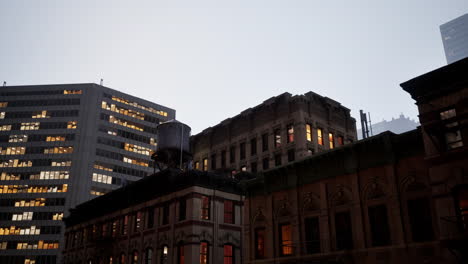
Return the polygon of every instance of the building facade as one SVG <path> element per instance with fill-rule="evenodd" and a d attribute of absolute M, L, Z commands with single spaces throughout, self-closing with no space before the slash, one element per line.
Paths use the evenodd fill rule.
<path fill-rule="evenodd" d="M 243 197 L 237 181 L 206 172 L 194 171 L 183 172 L 178 170 L 167 169 L 113 192 L 79 205 L 65 221 L 67 225 L 64 264 L 126 263 L 135 264 L 164 264 L 215 263 L 238 264 L 242 263 L 241 246 L 242 242 L 241 229 Z"/>
<path fill-rule="evenodd" d="M 462 59 L 468 57 L 468 14 L 465 14 L 440 26 L 440 30 L 445 52 L 447 63 L 449 64 Z"/>
<path fill-rule="evenodd" d="M 468 244 L 468 160 L 467 138 L 468 88 L 468 58 L 405 82 L 401 85 L 416 101 L 420 114 L 421 129 L 398 135 L 387 132 L 329 152 L 262 173 L 257 178 L 247 182 L 244 221 L 246 263 L 466 263 L 468 259 L 466 251 Z"/>
<path fill-rule="evenodd" d="M 155 127 L 161 122 L 176 118 L 174 110 L 95 84 L 72 84 L 66 85 L 12 86 L 0 88 L 0 263 L 19 263 L 24 264 L 59 263 L 64 231 L 63 218 L 71 207 L 153 173 L 151 155 L 156 146 L 155 137 Z"/>
<path fill-rule="evenodd" d="M 314 93 L 310 92 L 303 95 L 292 96 L 289 92 L 269 99 L 256 107 L 247 109 L 237 116 L 228 119 L 213 127 L 208 128 L 191 138 L 191 146 L 195 169 L 210 171 L 222 170 L 232 173 L 247 171 L 255 173 L 283 165 L 323 151 L 328 150 L 356 141 L 357 137 L 355 119 L 350 116 L 350 110 L 344 107 L 340 103 Z"/>

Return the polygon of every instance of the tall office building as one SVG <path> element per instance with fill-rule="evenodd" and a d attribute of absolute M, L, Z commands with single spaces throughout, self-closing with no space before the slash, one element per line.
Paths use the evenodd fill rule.
<path fill-rule="evenodd" d="M 450 64 L 454 62 L 462 59 L 468 57 L 468 14 L 465 14 L 440 26 L 440 29 L 445 52 L 447 63 Z"/>
<path fill-rule="evenodd" d="M 78 204 L 139 179 L 154 172 L 151 155 L 156 146 L 155 137 L 155 128 L 161 122 L 175 118 L 175 110 L 156 104 L 95 84 L 71 84 L 63 85 L 13 86 L 0 88 L 0 263 L 5 264 L 49 264 L 60 263 L 64 230 L 61 219 L 68 214 L 67 210 Z"/>

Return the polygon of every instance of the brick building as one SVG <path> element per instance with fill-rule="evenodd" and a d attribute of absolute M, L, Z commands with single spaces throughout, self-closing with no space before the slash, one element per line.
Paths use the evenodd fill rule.
<path fill-rule="evenodd" d="M 350 110 L 344 107 L 339 103 L 329 98 L 311 92 L 301 95 L 291 96 L 288 92 L 269 99 L 256 107 L 247 109 L 237 116 L 225 120 L 216 126 L 208 128 L 191 138 L 191 147 L 194 158 L 194 168 L 206 171 L 223 170 L 229 172 L 249 171 L 254 173 L 276 167 L 304 158 L 313 154 L 334 148 L 357 140 L 355 121 L 350 115 Z"/>
<path fill-rule="evenodd" d="M 458 263 L 466 263 L 468 212 L 468 157 L 467 153 L 468 135 L 467 125 L 468 103 L 468 58 L 403 83 L 402 87 L 415 99 L 419 109 L 421 128 L 399 135 L 387 132 L 356 143 L 269 171 L 259 174 L 257 178 L 246 182 L 246 194 L 244 227 L 245 237 L 244 250 L 247 263 L 316 263 L 313 261 L 326 261 L 342 263 Z"/>
<path fill-rule="evenodd" d="M 241 264 L 241 212 L 243 200 L 237 181 L 206 172 L 194 171 L 183 172 L 173 169 L 167 169 L 120 189 L 82 204 L 72 211 L 70 217 L 65 220 L 67 226 L 64 264 L 139 263 L 183 264 L 196 263 L 218 263 Z"/>

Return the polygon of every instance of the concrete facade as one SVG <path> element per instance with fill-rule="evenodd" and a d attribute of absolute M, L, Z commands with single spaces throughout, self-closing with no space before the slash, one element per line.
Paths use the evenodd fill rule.
<path fill-rule="evenodd" d="M 214 171 L 224 171 L 235 173 L 241 171 L 257 172 L 280 166 L 332 148 L 351 143 L 357 140 L 355 119 L 350 116 L 350 110 L 344 107 L 339 103 L 331 99 L 311 92 L 302 95 L 293 95 L 286 93 L 268 99 L 256 107 L 247 109 L 237 116 L 225 120 L 216 126 L 208 128 L 191 138 L 191 147 L 195 169 Z M 321 141 L 319 137 L 318 130 L 321 130 Z M 307 131 L 307 126 L 310 126 L 310 132 Z M 279 140 L 279 144 L 275 143 Z"/>
<path fill-rule="evenodd" d="M 156 146 L 155 137 L 155 126 L 161 122 L 175 118 L 175 110 L 95 84 L 67 84 L 63 85 L 10 86 L 0 88 L 0 146 L 2 153 L 0 157 L 1 184 L 0 203 L 0 263 L 17 263 L 24 264 L 59 263 L 64 229 L 62 217 L 67 216 L 69 208 L 137 180 L 154 172 L 150 155 Z"/>
<path fill-rule="evenodd" d="M 440 26 L 440 30 L 445 53 L 448 65 L 449 64 L 465 58 L 468 57 L 468 14 L 465 14 L 444 24 Z"/>

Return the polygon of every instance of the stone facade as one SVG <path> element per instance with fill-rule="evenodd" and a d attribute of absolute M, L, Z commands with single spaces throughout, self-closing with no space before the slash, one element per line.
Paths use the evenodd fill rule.
<path fill-rule="evenodd" d="M 223 170 L 230 172 L 248 171 L 253 172 L 262 171 L 283 165 L 329 149 L 356 141 L 357 137 L 355 119 L 350 116 L 350 110 L 344 107 L 339 103 L 331 99 L 311 92 L 302 95 L 293 95 L 286 93 L 268 99 L 256 107 L 247 109 L 237 116 L 225 120 L 216 126 L 208 128 L 191 138 L 191 147 L 194 158 L 194 169 L 214 171 L 215 170 Z M 318 130 L 321 130 L 321 140 L 319 134 Z"/>
<path fill-rule="evenodd" d="M 232 264 L 241 264 L 241 222 L 242 196 L 233 181 L 204 173 L 192 171 L 183 173 L 176 171 L 163 171 L 122 189 L 78 206 L 67 220 L 65 259 L 65 264 L 86 263 L 121 263 L 169 264 L 174 263 L 200 263 L 202 242 L 207 246 L 206 255 L 207 263 L 223 263 L 227 246 L 232 248 Z M 226 211 L 229 202 L 232 206 L 232 211 Z"/>

